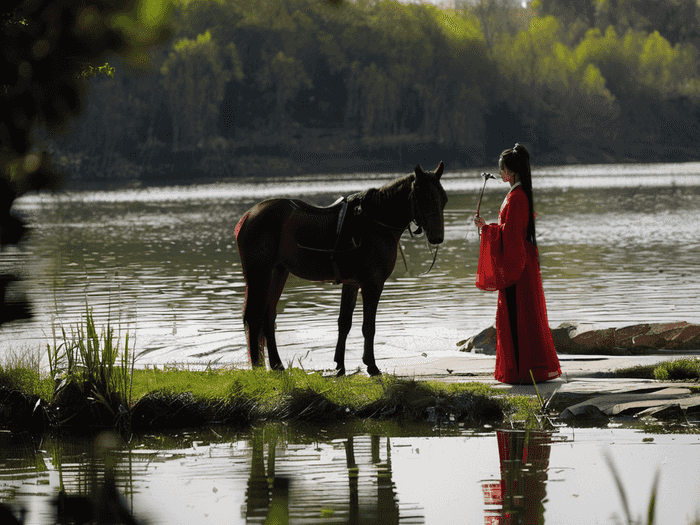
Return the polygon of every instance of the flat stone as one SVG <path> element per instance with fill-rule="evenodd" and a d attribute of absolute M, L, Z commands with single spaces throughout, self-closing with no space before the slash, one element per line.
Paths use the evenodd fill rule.
<path fill-rule="evenodd" d="M 689 389 L 669 387 L 651 391 L 644 389 L 629 393 L 619 394 L 609 394 L 598 396 L 566 408 L 561 412 L 560 417 L 563 421 L 574 419 L 591 419 L 591 414 L 600 413 L 598 417 L 634 414 L 646 410 L 676 405 L 683 409 L 690 406 L 696 406 L 700 404 L 700 395 L 691 396 Z"/>

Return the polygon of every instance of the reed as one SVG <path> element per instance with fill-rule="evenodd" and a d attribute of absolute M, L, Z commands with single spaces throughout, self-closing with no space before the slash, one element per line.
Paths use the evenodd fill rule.
<path fill-rule="evenodd" d="M 70 333 L 61 327 L 61 338 L 54 333 L 54 345 L 47 344 L 47 350 L 50 374 L 55 383 L 54 400 L 67 386 L 77 387 L 86 398 L 91 398 L 115 414 L 128 410 L 131 404 L 131 390 L 134 366 L 134 351 L 130 344 L 129 332 L 125 335 L 123 347 L 121 347 L 120 333 L 116 333 L 110 322 L 99 332 L 96 326 L 92 310 L 86 300 L 85 317 L 82 323 L 70 328 Z"/>

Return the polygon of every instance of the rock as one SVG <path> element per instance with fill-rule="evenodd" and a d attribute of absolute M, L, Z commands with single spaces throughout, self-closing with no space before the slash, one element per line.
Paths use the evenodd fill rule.
<path fill-rule="evenodd" d="M 609 394 L 598 396 L 565 408 L 558 417 L 565 421 L 585 421 L 607 417 L 625 415 L 647 416 L 651 415 L 660 419 L 675 419 L 682 415 L 685 410 L 700 405 L 700 396 L 691 394 L 687 388 L 662 388 L 652 392 L 647 389 L 621 394 Z"/>
<path fill-rule="evenodd" d="M 579 343 L 574 342 L 573 338 L 576 334 L 578 330 L 578 325 L 574 323 L 563 323 L 551 331 L 555 347 L 558 353 L 567 353 L 576 354 L 583 353 L 584 348 Z"/>
<path fill-rule="evenodd" d="M 689 325 L 683 327 L 679 334 L 673 336 L 667 341 L 668 343 L 667 347 L 671 349 L 695 349 L 700 348 L 700 326 L 696 325 Z"/>
<path fill-rule="evenodd" d="M 570 422 L 574 420 L 578 422 L 592 422 L 596 423 L 608 418 L 609 417 L 599 410 L 596 406 L 588 404 L 580 404 L 565 408 L 560 414 L 558 418 L 562 421 Z"/>
<path fill-rule="evenodd" d="M 478 334 L 467 340 L 465 345 L 460 348 L 460 351 L 479 353 L 489 355 L 496 355 L 496 329 L 494 324 Z"/>
<path fill-rule="evenodd" d="M 674 323 L 651 323 L 632 325 L 620 328 L 609 328 L 597 329 L 590 325 L 580 325 L 576 323 L 563 323 L 551 331 L 557 353 L 570 354 L 633 355 L 651 354 L 660 349 L 673 350 L 685 350 L 700 349 L 700 325 L 691 324 L 683 321 Z M 495 355 L 496 351 L 496 331 L 494 325 L 467 340 L 460 342 L 461 351 Z"/>
<path fill-rule="evenodd" d="M 658 335 L 650 334 L 645 334 L 643 335 L 637 335 L 632 338 L 630 348 L 639 351 L 649 349 L 656 349 L 664 347 L 665 340 Z"/>
<path fill-rule="evenodd" d="M 634 346 L 634 339 L 645 335 L 651 328 L 651 324 L 642 324 L 638 325 L 634 325 L 625 327 L 615 330 L 614 335 L 614 343 L 616 347 L 623 348 L 629 348 Z"/>
<path fill-rule="evenodd" d="M 607 329 L 590 331 L 574 336 L 573 341 L 577 344 L 591 351 L 600 351 L 615 348 L 615 328 L 609 328 Z"/>
<path fill-rule="evenodd" d="M 682 420 L 685 416 L 684 412 L 679 403 L 671 403 L 665 405 L 650 407 L 635 415 L 639 418 L 648 417 L 654 417 L 655 419 L 668 421 L 669 420 Z"/>

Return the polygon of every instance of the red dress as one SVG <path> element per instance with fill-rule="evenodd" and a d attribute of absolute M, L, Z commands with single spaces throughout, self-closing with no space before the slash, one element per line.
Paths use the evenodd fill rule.
<path fill-rule="evenodd" d="M 498 224 L 489 224 L 482 228 L 480 255 L 475 285 L 482 290 L 499 291 L 496 320 L 497 340 L 497 351 L 495 377 L 498 381 L 506 383 L 531 383 L 530 369 L 536 382 L 554 379 L 562 374 L 548 322 L 536 245 L 526 240 L 529 209 L 527 197 L 521 186 L 515 186 L 507 195 L 499 215 Z"/>

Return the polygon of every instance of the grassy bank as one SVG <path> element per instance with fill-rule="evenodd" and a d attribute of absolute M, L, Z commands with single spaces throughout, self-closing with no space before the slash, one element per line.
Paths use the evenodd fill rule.
<path fill-rule="evenodd" d="M 9 378 L 21 377 L 17 369 L 0 371 L 0 389 L 1 425 L 6 428 L 38 426 L 80 430 L 116 426 L 122 430 L 136 432 L 217 424 L 245 426 L 268 421 L 282 421 L 320 424 L 363 419 L 418 423 L 442 426 L 456 424 L 473 427 L 510 421 L 514 426 L 532 426 L 539 406 L 536 400 L 521 396 L 505 396 L 483 384 L 450 384 L 417 381 L 389 376 L 373 378 L 358 375 L 338 378 L 292 369 L 281 372 L 268 372 L 264 370 L 219 369 L 206 371 L 194 371 L 167 367 L 133 370 L 132 405 L 115 405 L 90 395 L 81 381 L 71 388 L 64 385 L 52 392 L 50 378 L 33 377 L 20 382 Z"/>
<path fill-rule="evenodd" d="M 677 380 L 690 381 L 700 381 L 700 359 L 694 357 L 692 358 L 684 358 L 666 362 L 649 365 L 638 365 L 626 368 L 615 370 L 616 376 L 622 378 L 651 379 L 662 381 L 673 381 Z"/>
<path fill-rule="evenodd" d="M 40 367 L 41 359 L 32 352 L 8 357 L 0 365 L 0 427 L 44 430 L 48 428 L 79 430 L 115 427 L 124 433 L 215 424 L 243 426 L 266 421 L 291 421 L 323 424 L 355 419 L 418 422 L 434 425 L 460 424 L 472 427 L 509 420 L 513 426 L 531 426 L 537 424 L 538 400 L 520 396 L 507 396 L 483 384 L 448 384 L 425 382 L 391 376 L 373 378 L 357 375 L 338 378 L 297 368 L 279 372 L 226 367 L 196 371 L 181 367 L 135 369 L 135 353 L 128 333 L 116 333 L 109 323 L 101 331 L 96 328 L 91 310 L 86 303 L 84 322 L 61 332 L 46 349 L 49 365 L 48 376 Z"/>

